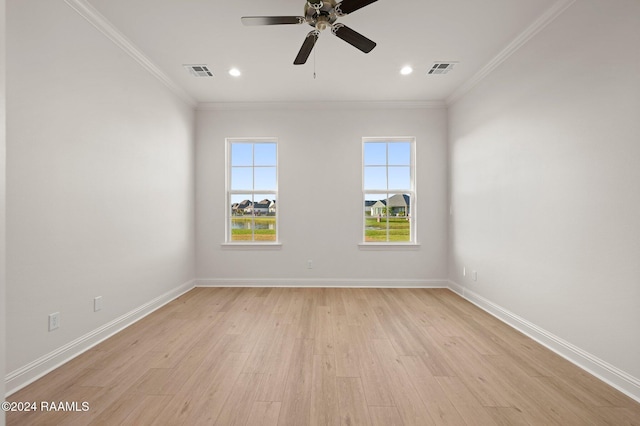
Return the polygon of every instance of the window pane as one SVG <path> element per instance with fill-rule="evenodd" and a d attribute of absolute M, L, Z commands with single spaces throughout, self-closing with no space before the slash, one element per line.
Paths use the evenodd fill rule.
<path fill-rule="evenodd" d="M 366 142 L 364 145 L 364 165 L 386 165 L 387 161 L 386 154 L 386 148 L 387 144 L 385 143 Z"/>
<path fill-rule="evenodd" d="M 230 215 L 231 220 L 230 227 L 231 241 L 251 241 L 253 238 L 252 227 L 253 229 L 253 220 L 252 213 L 253 201 L 252 194 L 233 194 L 231 198 Z"/>
<path fill-rule="evenodd" d="M 411 221 L 410 217 L 411 207 L 411 198 L 409 194 L 394 194 L 388 199 L 389 227 L 389 242 L 407 242 L 411 240 Z"/>
<path fill-rule="evenodd" d="M 410 166 L 411 162 L 411 144 L 408 142 L 400 142 L 396 143 L 388 143 L 388 161 L 389 165 L 401 165 Z"/>
<path fill-rule="evenodd" d="M 232 167 L 231 174 L 231 184 L 230 186 L 231 190 L 253 190 L 253 168 L 249 167 Z"/>
<path fill-rule="evenodd" d="M 276 143 L 257 143 L 254 147 L 254 161 L 256 166 L 276 166 Z"/>
<path fill-rule="evenodd" d="M 389 181 L 388 181 L 390 189 L 411 189 L 411 174 L 410 167 L 389 167 Z"/>
<path fill-rule="evenodd" d="M 253 144 L 247 143 L 231 143 L 231 166 L 251 166 L 253 163 Z"/>
<path fill-rule="evenodd" d="M 255 241 L 276 242 L 276 227 L 277 207 L 276 194 L 268 194 L 261 197 L 261 200 L 257 200 L 254 206 L 255 217 L 254 218 L 254 235 Z"/>
<path fill-rule="evenodd" d="M 387 176 L 386 167 L 365 167 L 364 174 L 364 190 L 387 190 Z"/>
<path fill-rule="evenodd" d="M 276 167 L 259 167 L 254 168 L 255 178 L 255 190 L 276 190 Z"/>
<path fill-rule="evenodd" d="M 387 227 L 388 223 L 387 210 L 387 201 L 388 197 L 384 194 L 366 194 L 364 207 L 365 211 L 365 242 L 383 242 L 387 241 Z"/>

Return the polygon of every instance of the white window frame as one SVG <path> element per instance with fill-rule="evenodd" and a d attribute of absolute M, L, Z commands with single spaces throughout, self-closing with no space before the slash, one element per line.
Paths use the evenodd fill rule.
<path fill-rule="evenodd" d="M 386 247 L 390 246 L 403 247 L 419 246 L 417 239 L 417 213 L 417 209 L 416 166 L 416 138 L 413 136 L 395 137 L 362 137 L 362 200 L 361 204 L 362 212 L 362 238 L 361 247 Z M 410 182 L 411 188 L 389 188 L 388 169 L 389 165 L 387 156 L 387 188 L 383 189 L 369 190 L 365 190 L 365 149 L 366 143 L 380 143 L 409 142 L 411 147 L 410 156 Z M 400 194 L 409 194 L 411 202 L 409 211 L 410 219 L 410 237 L 409 241 L 389 241 L 389 231 L 387 227 L 387 241 L 382 242 L 366 241 L 366 211 L 365 202 L 370 195 L 390 196 Z"/>
<path fill-rule="evenodd" d="M 278 191 L 279 167 L 279 148 L 278 139 L 274 137 L 249 137 L 247 138 L 226 138 L 225 157 L 225 164 L 226 168 L 225 179 L 225 243 L 222 245 L 233 246 L 280 246 L 280 231 L 279 227 L 280 209 L 280 201 Z M 251 191 L 245 189 L 241 190 L 231 190 L 231 174 L 232 170 L 231 157 L 232 153 L 231 146 L 236 143 L 242 143 L 255 145 L 262 143 L 268 143 L 275 144 L 276 148 L 276 182 L 274 190 L 255 190 L 255 180 L 254 187 Z M 232 241 L 231 212 L 231 199 L 234 194 L 251 194 L 254 201 L 261 195 L 275 195 L 276 203 L 276 219 L 275 223 L 276 231 L 276 237 L 275 241 L 255 241 L 253 231 L 251 241 Z M 250 167 L 254 168 L 263 166 L 255 166 L 255 157 L 253 157 L 254 164 Z"/>

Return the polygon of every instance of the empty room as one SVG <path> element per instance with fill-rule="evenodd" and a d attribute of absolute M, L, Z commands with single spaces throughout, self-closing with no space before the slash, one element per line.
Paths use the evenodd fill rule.
<path fill-rule="evenodd" d="M 0 0 L 0 134 L 0 306 L 1 426 L 8 425 L 505 425 L 640 425 L 640 3 L 636 0 L 272 0 L 267 2 L 206 0 Z"/>

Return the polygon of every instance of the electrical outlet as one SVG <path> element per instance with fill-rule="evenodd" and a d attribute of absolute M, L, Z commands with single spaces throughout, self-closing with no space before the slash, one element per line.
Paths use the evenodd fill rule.
<path fill-rule="evenodd" d="M 477 275 L 477 271 L 473 271 L 473 280 L 476 281 L 477 281 L 478 276 Z"/>
<path fill-rule="evenodd" d="M 103 301 L 102 296 L 99 296 L 94 298 L 94 312 L 96 312 L 102 310 L 103 305 Z"/>
<path fill-rule="evenodd" d="M 60 326 L 60 314 L 61 313 L 57 312 L 49 315 L 49 331 L 52 331 L 59 328 Z"/>
<path fill-rule="evenodd" d="M 307 260 L 307 269 L 313 269 L 313 261 L 311 260 Z"/>

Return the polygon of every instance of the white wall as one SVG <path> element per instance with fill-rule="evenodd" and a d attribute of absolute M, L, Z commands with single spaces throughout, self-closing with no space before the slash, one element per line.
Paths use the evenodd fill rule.
<path fill-rule="evenodd" d="M 6 277 L 6 231 L 5 227 L 6 219 L 6 122 L 5 70 L 6 68 L 5 59 L 5 0 L 0 0 L 0 399 L 4 402 L 5 388 L 5 384 L 3 379 L 5 374 L 5 355 L 6 351 L 5 338 L 5 332 L 6 319 L 5 312 L 6 308 L 5 301 Z M 0 426 L 5 426 L 5 416 L 4 412 L 0 411 Z"/>
<path fill-rule="evenodd" d="M 579 0 L 485 79 L 481 84 L 450 108 L 451 199 L 455 210 L 451 222 L 450 277 L 462 286 L 623 371 L 627 376 L 640 377 L 640 135 L 640 3 L 634 0 Z M 478 271 L 478 282 L 462 275 L 462 267 Z"/>
<path fill-rule="evenodd" d="M 193 148 L 194 111 L 61 0 L 9 0 L 7 7 L 8 140 L 7 155 L 7 364 L 9 373 L 88 333 L 194 278 Z M 61 312 L 61 329 L 48 333 L 48 313 Z M 104 310 L 93 313 L 93 298 L 103 296 Z"/>
<path fill-rule="evenodd" d="M 229 279 L 261 279 L 274 283 L 306 285 L 312 280 L 324 285 L 340 285 L 349 280 L 390 280 L 398 285 L 413 284 L 415 280 L 443 279 L 447 277 L 446 120 L 446 110 L 442 108 L 398 109 L 364 109 L 352 106 L 342 108 L 338 105 L 306 105 L 302 104 L 261 110 L 199 110 L 197 117 L 196 179 L 197 255 L 197 277 L 213 283 L 228 283 Z M 416 136 L 417 142 L 418 239 L 421 244 L 418 250 L 364 251 L 357 246 L 362 240 L 362 138 L 366 136 Z M 279 141 L 279 193 L 278 206 L 280 238 L 283 244 L 281 250 L 242 250 L 223 248 L 225 237 L 225 137 L 277 137 Z M 314 269 L 307 269 L 307 259 L 314 261 Z"/>

